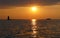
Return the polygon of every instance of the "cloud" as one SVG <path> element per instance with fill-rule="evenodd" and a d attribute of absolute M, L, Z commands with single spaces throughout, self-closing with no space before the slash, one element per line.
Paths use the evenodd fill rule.
<path fill-rule="evenodd" d="M 0 5 L 1 7 L 4 6 L 2 7 L 7 6 L 29 6 L 33 4 L 41 5 L 45 6 L 46 5 L 52 5 L 59 4 L 60 6 L 60 0 L 0 0 Z"/>
<path fill-rule="evenodd" d="M 40 5 L 54 5 L 60 2 L 60 0 L 41 0 L 38 2 L 42 4 Z"/>

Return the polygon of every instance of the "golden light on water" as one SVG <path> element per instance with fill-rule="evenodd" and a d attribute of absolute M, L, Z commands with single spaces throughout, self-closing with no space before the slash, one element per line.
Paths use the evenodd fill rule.
<path fill-rule="evenodd" d="M 36 22 L 36 19 L 32 19 L 32 22 Z"/>
<path fill-rule="evenodd" d="M 35 26 L 34 24 L 32 27 L 32 30 L 36 30 L 37 28 L 36 24 Z"/>
<path fill-rule="evenodd" d="M 38 31 L 33 31 L 33 34 L 36 34 L 37 32 Z"/>
<path fill-rule="evenodd" d="M 32 19 L 32 25 L 36 25 L 36 19 Z"/>
<path fill-rule="evenodd" d="M 37 31 L 36 19 L 32 19 L 32 28 L 33 32 L 32 33 L 33 37 L 38 37 L 36 36 L 37 32 L 36 29 Z"/>

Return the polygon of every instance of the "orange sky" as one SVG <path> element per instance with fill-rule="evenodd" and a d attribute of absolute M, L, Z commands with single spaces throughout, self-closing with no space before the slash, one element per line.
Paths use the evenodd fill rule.
<path fill-rule="evenodd" d="M 38 5 L 37 10 L 39 10 L 34 13 L 32 12 L 31 7 L 14 7 L 6 9 L 0 9 L 0 19 L 7 19 L 7 16 L 10 16 L 11 19 L 33 19 L 34 18 L 38 19 L 43 18 L 55 18 L 60 19 L 60 5 L 52 5 L 50 6 L 39 6 Z M 33 7 L 33 6 L 32 5 L 32 7 Z"/>

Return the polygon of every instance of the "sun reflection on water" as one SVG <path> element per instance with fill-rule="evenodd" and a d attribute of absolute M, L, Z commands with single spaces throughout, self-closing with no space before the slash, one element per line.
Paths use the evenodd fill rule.
<path fill-rule="evenodd" d="M 36 25 L 36 19 L 32 19 L 32 25 Z"/>
<path fill-rule="evenodd" d="M 32 29 L 33 33 L 32 31 L 33 38 L 36 37 L 37 37 L 37 33 L 36 29 L 37 31 L 36 19 L 32 19 Z"/>

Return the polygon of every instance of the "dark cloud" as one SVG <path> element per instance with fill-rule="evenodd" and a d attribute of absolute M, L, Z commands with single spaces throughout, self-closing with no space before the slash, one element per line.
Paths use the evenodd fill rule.
<path fill-rule="evenodd" d="M 38 2 L 42 4 L 40 5 L 54 5 L 60 2 L 60 0 L 41 0 Z"/>
<path fill-rule="evenodd" d="M 42 5 L 56 5 L 54 4 L 60 3 L 60 0 L 0 0 L 0 6 L 28 6 L 33 4 Z"/>

